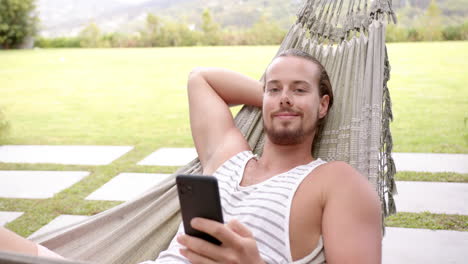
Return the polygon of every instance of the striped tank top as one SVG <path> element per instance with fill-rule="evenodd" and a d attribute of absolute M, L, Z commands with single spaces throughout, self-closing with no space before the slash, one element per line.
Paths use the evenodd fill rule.
<path fill-rule="evenodd" d="M 245 168 L 249 160 L 257 157 L 250 151 L 244 151 L 234 156 L 219 167 L 213 175 L 217 178 L 219 187 L 224 219 L 226 223 L 235 218 L 249 228 L 255 237 L 260 255 L 266 263 L 283 263 L 310 264 L 325 263 L 324 251 L 322 237 L 320 237 L 317 248 L 304 258 L 293 262 L 290 249 L 289 228 L 289 218 L 293 197 L 298 187 L 305 177 L 314 169 L 326 161 L 318 159 L 306 165 L 298 166 L 286 172 L 274 176 L 257 184 L 244 187 L 240 185 Z M 190 263 L 178 252 L 181 247 L 174 238 L 167 250 L 161 253 L 155 263 Z M 184 232 L 182 223 L 179 227 L 178 234 Z"/>

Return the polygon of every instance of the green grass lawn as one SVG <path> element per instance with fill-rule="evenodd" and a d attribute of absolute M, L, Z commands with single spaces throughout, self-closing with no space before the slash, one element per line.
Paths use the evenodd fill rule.
<path fill-rule="evenodd" d="M 0 144 L 105 145 L 132 145 L 136 148 L 108 166 L 67 166 L 48 164 L 10 164 L 0 163 L 0 170 L 89 170 L 92 175 L 49 199 L 10 199 L 0 198 L 0 211 L 22 211 L 26 213 L 8 225 L 9 228 L 25 236 L 30 234 L 60 214 L 74 214 L 91 215 L 116 205 L 118 202 L 86 201 L 85 197 L 121 172 L 147 172 L 170 173 L 175 171 L 175 167 L 136 166 L 136 163 L 160 147 L 193 147 L 188 120 L 188 111 L 185 86 L 188 72 L 196 66 L 212 66 L 225 67 L 241 72 L 258 79 L 277 50 L 276 46 L 256 47 L 204 47 L 137 49 L 67 49 L 0 51 L 0 106 L 10 124 L 9 134 L 0 139 Z M 468 153 L 468 89 L 464 86 L 468 81 L 468 61 L 461 56 L 468 53 L 468 42 L 446 42 L 442 43 L 411 43 L 389 44 L 388 49 L 392 70 L 390 85 L 395 119 L 392 125 L 395 152 L 427 152 Z M 417 226 L 436 229 L 441 228 L 467 231 L 466 216 L 455 216 L 427 214 L 408 214 L 400 213 L 387 220 L 388 226 Z M 467 174 L 424 174 L 408 172 L 396 174 L 398 180 L 418 180 L 429 177 L 432 181 L 454 181 L 467 182 Z M 429 219 L 423 223 L 421 215 Z"/>
<path fill-rule="evenodd" d="M 468 90 L 467 86 L 468 80 L 468 61 L 465 56 L 468 52 L 468 41 L 463 42 L 403 43 L 388 44 L 388 51 L 392 70 L 389 85 L 393 102 L 394 120 L 391 129 L 395 145 L 394 152 L 427 152 L 450 153 L 468 153 Z"/>
<path fill-rule="evenodd" d="M 4 139 L 3 144 L 79 144 L 118 145 L 142 145 L 156 147 L 166 146 L 171 147 L 192 146 L 188 120 L 188 106 L 186 96 L 186 80 L 191 69 L 199 65 L 227 67 L 258 78 L 276 52 L 276 47 L 199 47 L 195 48 L 122 49 L 77 49 L 16 51 L 0 52 L 0 102 L 11 125 L 10 134 Z"/>
<path fill-rule="evenodd" d="M 188 120 L 188 112 L 185 87 L 187 75 L 192 68 L 198 66 L 213 66 L 226 67 L 241 72 L 258 79 L 276 51 L 276 46 L 248 47 L 204 47 L 137 49 L 65 49 L 0 51 L 0 109 L 3 109 L 11 127 L 10 132 L 0 143 L 7 144 L 58 144 L 139 145 L 155 147 L 165 146 L 170 147 L 192 146 Z M 394 140 L 394 152 L 423 152 L 468 153 L 468 90 L 465 86 L 468 81 L 468 61 L 461 54 L 468 54 L 468 42 L 444 42 L 440 43 L 409 43 L 389 44 L 388 49 L 392 70 L 389 85 L 393 101 L 394 121 L 391 127 Z"/>

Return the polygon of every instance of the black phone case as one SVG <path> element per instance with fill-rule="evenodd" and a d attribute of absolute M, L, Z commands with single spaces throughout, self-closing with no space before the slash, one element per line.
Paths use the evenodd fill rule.
<path fill-rule="evenodd" d="M 192 236 L 198 237 L 220 246 L 221 242 L 215 238 L 203 232 L 193 229 L 190 224 L 191 219 L 195 217 L 201 217 L 224 223 L 221 206 L 218 186 L 217 179 L 212 176 L 186 175 L 177 175 L 176 180 L 177 187 L 185 233 Z"/>

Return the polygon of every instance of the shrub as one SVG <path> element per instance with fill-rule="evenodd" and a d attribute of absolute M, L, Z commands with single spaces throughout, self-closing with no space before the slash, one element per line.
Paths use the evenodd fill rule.
<path fill-rule="evenodd" d="M 443 29 L 442 33 L 445 40 L 461 40 L 461 33 L 458 26 L 448 26 Z"/>
<path fill-rule="evenodd" d="M 268 19 L 264 16 L 261 16 L 260 18 L 253 26 L 249 31 L 250 38 L 253 44 L 258 45 L 265 45 L 280 44 L 286 34 L 286 31 L 282 30 L 278 24 Z"/>
<path fill-rule="evenodd" d="M 231 29 L 223 31 L 222 35 L 222 39 L 221 41 L 223 45 L 249 45 L 251 42 L 247 39 L 247 35 L 248 35 L 245 30 L 236 30 Z"/>
<path fill-rule="evenodd" d="M 454 26 L 449 26 L 445 27 L 442 31 L 442 33 L 444 40 L 468 40 L 468 22 L 464 22 L 466 23 L 460 25 Z"/>
<path fill-rule="evenodd" d="M 421 34 L 418 30 L 417 28 L 409 28 L 408 31 L 408 41 L 421 41 L 423 40 L 423 36 Z"/>
<path fill-rule="evenodd" d="M 47 38 L 42 38 L 42 37 L 35 40 L 35 45 L 36 47 L 45 48 L 77 48 L 81 47 L 80 43 L 80 39 L 75 37 L 67 37 Z"/>
<path fill-rule="evenodd" d="M 389 24 L 386 30 L 386 41 L 389 42 L 399 42 L 408 41 L 408 33 L 409 33 L 408 29 L 398 26 L 394 24 Z"/>

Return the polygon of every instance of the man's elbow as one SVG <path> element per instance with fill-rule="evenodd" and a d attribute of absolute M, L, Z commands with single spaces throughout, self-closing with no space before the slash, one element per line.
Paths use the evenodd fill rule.
<path fill-rule="evenodd" d="M 206 71 L 206 68 L 202 67 L 194 67 L 190 72 L 188 76 L 188 83 L 190 86 L 190 83 L 200 79 L 201 77 L 203 80 L 204 76 L 204 72 Z"/>
<path fill-rule="evenodd" d="M 206 75 L 207 71 L 208 68 L 202 67 L 197 67 L 192 69 L 188 76 L 187 85 L 187 89 L 190 95 L 190 91 L 197 91 L 198 94 L 198 92 L 200 87 L 204 87 L 207 83 Z"/>

